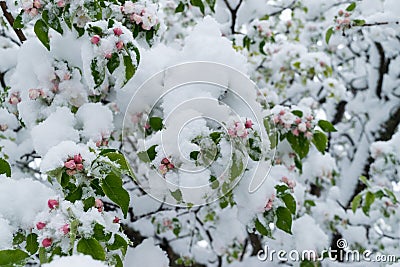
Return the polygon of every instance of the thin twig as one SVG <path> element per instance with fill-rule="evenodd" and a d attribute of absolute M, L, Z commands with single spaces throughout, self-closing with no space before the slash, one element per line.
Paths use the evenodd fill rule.
<path fill-rule="evenodd" d="M 24 34 L 21 29 L 16 29 L 13 27 L 14 23 L 14 18 L 11 13 L 7 10 L 7 5 L 5 1 L 0 1 L 0 6 L 4 15 L 8 22 L 15 32 L 19 39 L 22 44 L 25 40 L 26 42 L 26 38 Z"/>

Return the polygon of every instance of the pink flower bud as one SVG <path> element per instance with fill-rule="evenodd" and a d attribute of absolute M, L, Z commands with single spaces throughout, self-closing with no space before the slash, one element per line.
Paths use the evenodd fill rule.
<path fill-rule="evenodd" d="M 43 239 L 42 243 L 43 247 L 47 248 L 45 247 L 50 247 L 52 244 L 52 239 L 50 238 L 46 238 L 44 239 Z"/>
<path fill-rule="evenodd" d="M 48 202 L 48 206 L 50 209 L 54 209 L 58 207 L 59 205 L 59 201 L 54 199 L 49 199 Z"/>
<path fill-rule="evenodd" d="M 349 18 L 345 18 L 343 21 L 343 24 L 347 25 L 350 24 L 350 19 Z"/>
<path fill-rule="evenodd" d="M 310 140 L 311 138 L 312 140 L 313 135 L 314 134 L 310 132 L 306 132 L 305 134 L 306 138 Z"/>
<path fill-rule="evenodd" d="M 82 164 L 82 158 L 81 154 L 76 154 L 78 155 L 74 155 L 74 162 L 77 164 Z"/>
<path fill-rule="evenodd" d="M 342 24 L 342 20 L 341 19 L 337 19 L 336 22 L 338 24 Z"/>
<path fill-rule="evenodd" d="M 72 170 L 68 169 L 67 168 L 66 173 L 68 176 L 72 176 L 76 174 L 78 172 L 76 170 Z"/>
<path fill-rule="evenodd" d="M 118 27 L 119 28 L 114 28 L 113 31 L 116 36 L 119 36 L 123 34 L 123 33 L 122 29 Z"/>
<path fill-rule="evenodd" d="M 57 2 L 57 6 L 60 8 L 64 7 L 65 5 L 65 1 L 64 0 L 60 0 Z"/>
<path fill-rule="evenodd" d="M 147 122 L 144 126 L 144 127 L 146 130 L 151 128 L 150 124 L 148 123 Z"/>
<path fill-rule="evenodd" d="M 123 41 L 120 41 L 116 43 L 116 47 L 119 51 L 120 50 L 124 47 L 124 45 Z"/>
<path fill-rule="evenodd" d="M 163 164 L 169 164 L 170 162 L 168 158 L 163 158 L 161 162 Z"/>
<path fill-rule="evenodd" d="M 17 105 L 20 101 L 21 103 L 21 98 L 19 97 L 19 93 L 15 93 L 11 94 L 11 95 L 9 99 L 9 103 L 12 105 Z"/>
<path fill-rule="evenodd" d="M 94 44 L 98 44 L 99 43 L 101 39 L 100 37 L 101 36 L 95 35 L 91 38 L 91 43 Z"/>
<path fill-rule="evenodd" d="M 292 132 L 294 136 L 298 136 L 299 135 L 299 131 L 298 128 L 296 128 L 292 130 Z"/>
<path fill-rule="evenodd" d="M 310 122 L 306 122 L 306 125 L 307 129 L 310 129 L 312 125 L 311 124 Z"/>
<path fill-rule="evenodd" d="M 279 113 L 280 116 L 281 114 L 281 116 L 285 114 L 285 110 L 281 110 Z"/>
<path fill-rule="evenodd" d="M 168 171 L 168 169 L 166 165 L 163 164 L 159 166 L 159 170 L 162 175 L 166 174 Z"/>
<path fill-rule="evenodd" d="M 77 172 L 78 171 L 82 171 L 84 168 L 83 164 L 77 164 L 76 167 Z"/>
<path fill-rule="evenodd" d="M 35 89 L 29 89 L 28 94 L 30 99 L 32 100 L 36 100 L 40 95 L 40 94 L 39 90 Z"/>
<path fill-rule="evenodd" d="M 302 118 L 296 118 L 295 122 L 296 124 L 300 124 L 302 120 L 300 119 Z"/>
<path fill-rule="evenodd" d="M 32 8 L 29 13 L 31 17 L 34 17 L 38 15 L 38 10 L 36 8 Z"/>
<path fill-rule="evenodd" d="M 131 14 L 130 16 L 130 20 L 135 22 L 136 24 L 140 24 L 142 21 L 142 17 L 140 15 L 136 14 Z"/>
<path fill-rule="evenodd" d="M 116 216 L 115 217 L 113 220 L 113 223 L 119 223 L 120 222 L 120 218 Z"/>
<path fill-rule="evenodd" d="M 39 0 L 34 0 L 33 2 L 33 6 L 38 9 L 42 7 L 42 6 Z"/>
<path fill-rule="evenodd" d="M 71 160 L 68 161 L 64 163 L 64 165 L 67 169 L 71 169 L 72 170 L 76 168 L 76 166 L 75 161 L 71 159 Z"/>
<path fill-rule="evenodd" d="M 228 132 L 229 136 L 234 137 L 236 137 L 236 131 L 233 129 L 228 129 Z"/>
<path fill-rule="evenodd" d="M 69 224 L 64 224 L 66 225 L 63 225 L 61 229 L 64 234 L 65 235 L 69 233 L 70 232 L 70 228 Z"/>
<path fill-rule="evenodd" d="M 170 162 L 167 166 L 168 169 L 173 169 L 176 167 L 171 163 Z"/>
<path fill-rule="evenodd" d="M 348 12 L 347 12 L 343 15 L 346 17 L 350 17 L 351 14 Z"/>
<path fill-rule="evenodd" d="M 308 116 L 305 118 L 309 121 L 312 121 L 313 120 L 313 116 L 311 115 L 309 116 Z"/>
<path fill-rule="evenodd" d="M 339 10 L 338 13 L 339 16 L 343 16 L 344 12 L 343 10 Z"/>
<path fill-rule="evenodd" d="M 8 125 L 6 124 L 0 124 L 0 131 L 4 131 L 3 132 L 7 130 L 8 129 Z"/>
<path fill-rule="evenodd" d="M 275 198 L 275 194 L 272 194 L 270 198 L 268 200 L 264 208 L 266 211 L 271 210 L 273 206 L 273 202 Z"/>
<path fill-rule="evenodd" d="M 111 59 L 112 55 L 112 53 L 108 53 L 106 54 L 105 55 L 106 60 L 107 59 Z"/>
<path fill-rule="evenodd" d="M 39 230 L 43 230 L 41 229 L 45 228 L 46 224 L 43 222 L 39 222 L 36 224 L 36 228 Z"/>
<path fill-rule="evenodd" d="M 98 208 L 103 208 L 104 205 L 102 201 L 103 200 L 97 199 L 95 201 L 95 207 Z"/>
<path fill-rule="evenodd" d="M 247 119 L 245 123 L 245 128 L 250 129 L 251 128 L 252 130 L 253 122 L 249 119 Z"/>
<path fill-rule="evenodd" d="M 280 120 L 279 116 L 277 115 L 275 116 L 274 116 L 273 120 L 276 125 Z"/>
<path fill-rule="evenodd" d="M 284 176 L 285 177 L 282 177 L 281 181 L 287 184 L 289 180 L 288 178 Z"/>

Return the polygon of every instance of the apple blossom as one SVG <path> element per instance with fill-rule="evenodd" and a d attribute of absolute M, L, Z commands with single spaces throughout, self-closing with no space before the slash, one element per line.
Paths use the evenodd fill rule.
<path fill-rule="evenodd" d="M 54 209 L 58 207 L 59 205 L 59 201 L 55 199 L 49 199 L 48 202 L 48 206 L 50 209 Z"/>
<path fill-rule="evenodd" d="M 91 42 L 91 43 L 97 45 L 100 41 L 101 40 L 100 36 L 96 35 L 94 35 L 93 37 L 92 35 Z"/>
<path fill-rule="evenodd" d="M 44 240 L 43 238 L 42 245 L 42 246 L 46 248 L 51 246 L 52 244 L 52 239 L 50 238 L 45 238 Z"/>
<path fill-rule="evenodd" d="M 42 222 L 38 222 L 36 225 L 36 228 L 39 230 L 41 230 L 45 228 L 46 227 L 46 223 Z"/>
<path fill-rule="evenodd" d="M 117 27 L 118 28 L 114 28 L 113 31 L 116 36 L 119 36 L 123 34 L 123 32 L 121 28 Z"/>

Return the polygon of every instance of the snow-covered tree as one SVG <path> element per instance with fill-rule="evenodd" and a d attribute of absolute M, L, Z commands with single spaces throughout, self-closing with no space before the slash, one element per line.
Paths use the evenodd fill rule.
<path fill-rule="evenodd" d="M 138 266 L 142 267 L 187 266 L 218 266 L 246 267 L 271 265 L 308 266 L 385 266 L 391 262 L 355 262 L 342 257 L 345 251 L 371 252 L 373 261 L 379 255 L 396 255 L 388 261 L 397 261 L 400 244 L 399 212 L 400 120 L 400 6 L 396 0 L 163 0 L 159 1 L 53 0 L 0 1 L 0 207 L 0 266 Z M 307 257 L 281 259 L 276 255 L 267 263 L 261 260 L 267 246 L 271 250 L 310 252 Z"/>

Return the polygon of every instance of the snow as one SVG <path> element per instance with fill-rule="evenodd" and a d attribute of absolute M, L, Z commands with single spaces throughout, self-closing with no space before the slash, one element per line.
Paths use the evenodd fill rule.
<path fill-rule="evenodd" d="M 76 115 L 77 122 L 81 124 L 82 129 L 81 134 L 84 138 L 95 141 L 95 142 L 100 141 L 104 138 L 108 138 L 114 128 L 113 121 L 113 115 L 111 111 L 108 107 L 104 106 L 100 103 L 87 103 L 80 107 Z"/>
<path fill-rule="evenodd" d="M 169 260 L 167 257 L 165 252 L 160 249 L 160 247 L 155 245 L 153 238 L 149 238 L 144 240 L 141 244 L 134 248 L 129 248 L 126 256 L 124 264 L 127 266 L 153 267 L 157 266 L 158 267 L 169 267 Z"/>
<path fill-rule="evenodd" d="M 75 155 L 81 154 L 83 159 L 83 163 L 85 168 L 89 167 L 94 159 L 97 158 L 95 154 L 90 152 L 88 146 L 81 144 L 77 144 L 71 141 L 64 141 L 49 149 L 49 150 L 45 155 L 42 160 L 40 165 L 40 169 L 43 174 L 49 171 L 63 166 L 67 159 L 71 158 Z"/>
<path fill-rule="evenodd" d="M 31 134 L 32 136 L 33 146 L 36 152 L 40 155 L 44 156 L 49 149 L 63 141 L 70 140 L 75 142 L 79 141 L 79 136 L 78 131 L 73 128 L 76 122 L 73 114 L 68 108 L 64 107 L 60 107 L 44 121 L 40 123 L 32 129 Z"/>
<path fill-rule="evenodd" d="M 48 209 L 47 204 L 48 199 L 54 197 L 55 193 L 53 190 L 37 181 L 30 179 L 14 180 L 0 175 L 0 217 L 7 219 L 10 223 L 12 225 L 16 227 L 27 228 L 33 227 L 35 216 L 40 212 Z"/>
<path fill-rule="evenodd" d="M 9 221 L 6 219 L 0 217 L 0 250 L 9 249 L 11 246 L 12 248 L 13 240 L 13 234 L 16 229 L 15 230 L 15 226 L 10 225 Z"/>
<path fill-rule="evenodd" d="M 63 257 L 54 259 L 51 263 L 43 264 L 43 267 L 72 267 L 70 266 L 79 267 L 86 267 L 90 266 L 93 267 L 105 267 L 109 266 L 100 261 L 94 260 L 91 256 L 85 255 L 81 255 L 77 254 L 77 255 Z"/>

